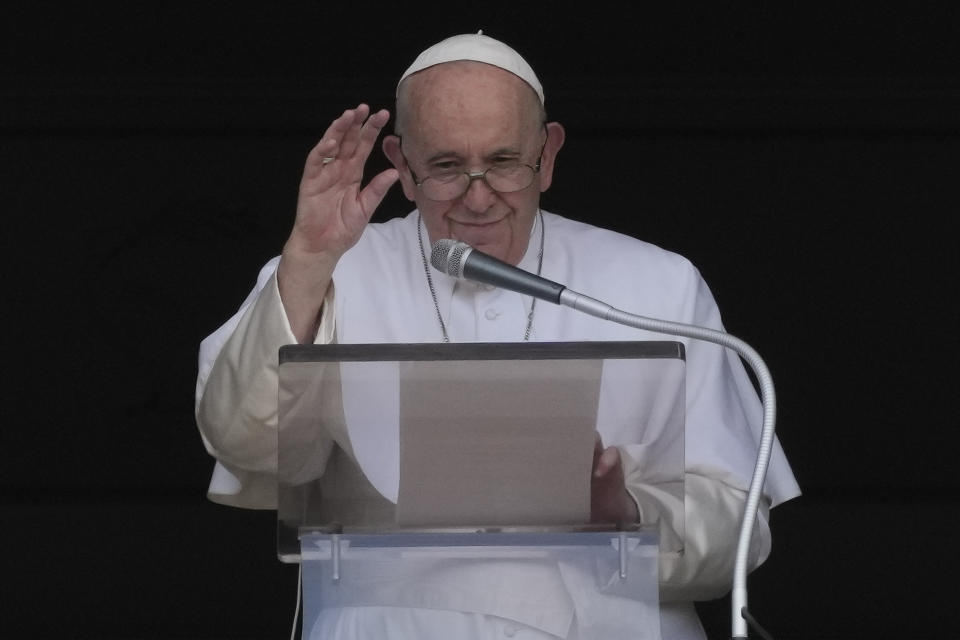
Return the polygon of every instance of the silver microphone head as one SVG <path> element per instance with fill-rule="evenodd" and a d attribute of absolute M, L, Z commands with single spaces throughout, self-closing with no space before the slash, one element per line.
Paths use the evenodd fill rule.
<path fill-rule="evenodd" d="M 466 258 L 473 249 L 468 244 L 450 239 L 440 239 L 432 246 L 431 255 L 431 263 L 433 267 L 448 275 L 459 278 L 463 277 L 463 264 Z"/>

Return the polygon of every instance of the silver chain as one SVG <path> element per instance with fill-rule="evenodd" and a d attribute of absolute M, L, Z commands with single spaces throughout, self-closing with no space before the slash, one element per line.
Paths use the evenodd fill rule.
<path fill-rule="evenodd" d="M 418 211 L 418 223 L 417 227 L 418 241 L 428 286 L 432 297 L 443 338 L 444 343 L 451 342 L 439 306 L 436 291 L 432 279 L 423 242 L 421 226 L 421 217 Z M 542 211 L 538 211 L 540 226 L 540 242 L 537 275 L 541 275 L 543 261 L 545 238 L 545 226 Z M 528 342 L 531 335 L 537 299 L 532 297 L 530 312 L 527 317 L 527 322 L 523 340 Z"/>

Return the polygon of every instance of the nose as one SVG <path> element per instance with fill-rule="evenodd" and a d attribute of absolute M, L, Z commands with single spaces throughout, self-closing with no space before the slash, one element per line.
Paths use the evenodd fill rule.
<path fill-rule="evenodd" d="M 483 173 L 469 173 L 470 183 L 463 197 L 463 203 L 469 210 L 478 213 L 483 213 L 493 205 L 497 196 L 495 191 L 487 184 Z"/>

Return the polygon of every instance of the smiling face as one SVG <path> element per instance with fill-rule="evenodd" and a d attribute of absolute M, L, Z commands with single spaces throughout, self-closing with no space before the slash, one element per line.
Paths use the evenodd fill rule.
<path fill-rule="evenodd" d="M 563 130 L 558 123 L 543 125 L 542 108 L 534 91 L 520 78 L 502 69 L 483 63 L 463 61 L 436 65 L 407 78 L 401 86 L 397 111 L 397 131 L 403 135 L 402 151 L 398 137 L 390 136 L 384 140 L 384 151 L 400 172 L 405 195 L 417 203 L 432 243 L 443 238 L 457 239 L 511 264 L 517 264 L 525 253 L 539 203 L 540 193 L 548 188 L 552 179 L 553 160 L 563 141 Z M 540 172 L 529 187 L 513 193 L 497 193 L 481 179 L 474 179 L 465 193 L 453 201 L 438 202 L 427 199 L 414 181 L 410 169 L 421 179 L 444 172 L 457 171 L 481 172 L 491 167 L 517 162 L 535 166 L 543 148 Z"/>

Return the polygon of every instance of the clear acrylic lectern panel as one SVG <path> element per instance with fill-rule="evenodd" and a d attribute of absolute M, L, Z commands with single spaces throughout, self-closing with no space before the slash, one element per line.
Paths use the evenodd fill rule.
<path fill-rule="evenodd" d="M 610 640 L 659 637 L 658 532 L 637 528 L 631 531 L 607 532 L 582 530 L 575 532 L 474 532 L 459 530 L 366 534 L 341 534 L 302 530 L 303 638 L 327 638 L 331 623 L 318 622 L 322 611 L 367 606 L 420 609 L 424 607 L 484 613 L 526 624 L 565 638 L 573 625 L 581 638 L 602 638 Z M 540 585 L 530 607 L 531 584 Z M 511 636 L 509 624 L 504 633 Z"/>
<path fill-rule="evenodd" d="M 615 523 L 585 526 L 590 516 L 590 476 L 596 431 L 606 445 L 620 445 L 632 471 L 627 483 L 643 500 L 666 500 L 674 505 L 669 534 L 660 536 L 660 553 L 679 553 L 683 546 L 683 514 L 685 364 L 683 346 L 677 342 L 578 342 L 570 343 L 313 345 L 290 345 L 280 350 L 278 467 L 278 554 L 283 561 L 299 561 L 303 535 L 341 536 L 409 534 L 425 535 L 435 531 L 535 534 L 625 529 Z M 657 530 L 658 522 L 644 522 L 632 532 Z"/>

